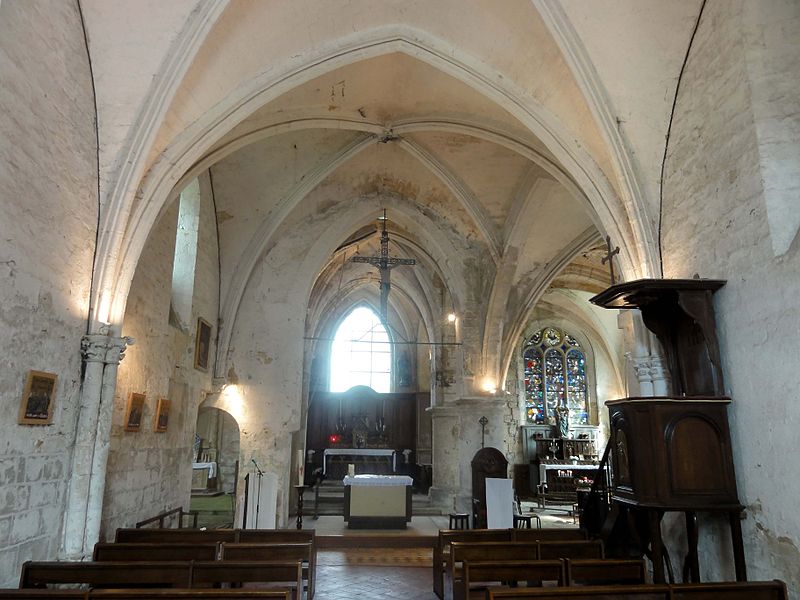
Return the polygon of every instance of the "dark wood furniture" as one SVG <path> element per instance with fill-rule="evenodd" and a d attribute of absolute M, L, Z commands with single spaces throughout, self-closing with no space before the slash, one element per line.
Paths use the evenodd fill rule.
<path fill-rule="evenodd" d="M 541 585 L 545 582 L 563 587 L 565 579 L 564 561 L 556 560 L 510 560 L 501 562 L 495 561 L 464 561 L 462 572 L 462 579 L 453 590 L 453 600 L 467 600 L 473 595 L 489 585 L 507 585 L 522 582 L 532 585 Z"/>
<path fill-rule="evenodd" d="M 454 530 L 466 530 L 470 528 L 469 523 L 469 513 L 449 513 L 449 529 Z"/>
<path fill-rule="evenodd" d="M 610 412 L 610 458 L 613 468 L 612 500 L 627 509 L 644 513 L 647 519 L 655 582 L 665 582 L 660 522 L 665 511 L 684 511 L 689 547 L 685 568 L 693 582 L 700 581 L 696 512 L 715 512 L 727 515 L 731 531 L 736 579 L 743 582 L 747 579 L 740 521 L 742 505 L 738 498 L 727 414 L 730 398 L 725 396 L 712 295 L 726 283 L 720 280 L 657 280 L 645 279 L 612 286 L 591 299 L 594 304 L 611 309 L 639 309 L 645 324 L 658 338 L 664 349 L 672 378 L 674 396 L 628 398 L 606 402 Z"/>
<path fill-rule="evenodd" d="M 214 542 L 208 543 L 182 543 L 176 544 L 154 543 L 99 543 L 94 546 L 93 560 L 97 562 L 137 562 L 144 561 L 148 562 L 163 561 L 216 560 L 219 554 L 219 543 Z"/>
<path fill-rule="evenodd" d="M 489 447 L 478 450 L 471 461 L 472 481 L 473 527 L 478 528 L 483 528 L 487 527 L 486 512 L 486 478 L 508 478 L 508 461 L 498 449 Z"/>
<path fill-rule="evenodd" d="M 565 559 L 566 585 L 571 586 L 579 585 L 583 586 L 590 585 L 634 585 L 647 583 L 647 568 L 644 559 Z"/>
<path fill-rule="evenodd" d="M 740 582 L 685 584 L 626 585 L 547 588 L 488 588 L 486 595 L 487 600 L 513 599 L 518 600 L 559 599 L 582 600 L 758 600 L 788 600 L 788 594 L 785 584 L 779 580 L 767 582 Z"/>

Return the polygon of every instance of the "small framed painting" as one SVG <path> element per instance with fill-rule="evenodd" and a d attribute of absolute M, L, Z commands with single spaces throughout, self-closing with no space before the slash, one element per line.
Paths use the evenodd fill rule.
<path fill-rule="evenodd" d="M 168 428 L 170 405 L 170 399 L 159 398 L 158 401 L 154 421 L 154 432 L 166 432 Z"/>
<path fill-rule="evenodd" d="M 47 425 L 52 422 L 57 374 L 31 370 L 28 374 L 22 398 L 19 415 L 19 424 L 30 425 Z"/>
<path fill-rule="evenodd" d="M 125 416 L 125 431 L 134 432 L 140 431 L 146 395 L 139 393 L 131 392 L 129 396 Z"/>
<path fill-rule="evenodd" d="M 202 318 L 198 318 L 197 323 L 195 357 L 195 368 L 202 371 L 208 371 L 211 339 L 211 325 Z"/>

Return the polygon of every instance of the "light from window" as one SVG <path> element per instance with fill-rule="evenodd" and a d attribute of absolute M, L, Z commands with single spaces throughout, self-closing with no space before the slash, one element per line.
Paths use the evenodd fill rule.
<path fill-rule="evenodd" d="M 344 392 L 354 386 L 361 385 L 367 386 L 379 393 L 389 393 L 391 386 L 391 347 L 388 334 L 379 317 L 370 308 L 360 307 L 355 309 L 346 317 L 337 330 L 331 350 L 330 392 Z"/>
<path fill-rule="evenodd" d="M 565 406 L 569 408 L 569 420 L 572 425 L 588 424 L 588 392 L 585 356 L 577 339 L 571 335 L 553 327 L 547 327 L 535 333 L 527 342 L 523 353 L 526 413 L 528 423 L 550 423 L 555 416 L 557 406 Z"/>

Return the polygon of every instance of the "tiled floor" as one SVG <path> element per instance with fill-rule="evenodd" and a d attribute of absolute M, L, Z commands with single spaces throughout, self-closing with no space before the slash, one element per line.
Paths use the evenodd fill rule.
<path fill-rule="evenodd" d="M 317 567 L 317 583 L 315 600 L 379 599 L 402 600 L 435 600 L 436 597 L 432 590 L 432 568 L 400 567 L 321 566 Z"/>

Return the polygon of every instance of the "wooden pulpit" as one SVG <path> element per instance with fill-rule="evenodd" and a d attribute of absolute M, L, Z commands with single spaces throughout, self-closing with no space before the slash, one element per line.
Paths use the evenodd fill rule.
<path fill-rule="evenodd" d="M 692 581 L 700 581 L 696 512 L 722 512 L 727 514 L 731 528 L 736 579 L 746 581 L 746 573 L 740 519 L 743 507 L 738 498 L 727 413 L 731 400 L 724 395 L 720 355 L 716 332 L 712 296 L 726 282 L 717 280 L 657 280 L 647 279 L 614 285 L 591 299 L 593 303 L 609 309 L 639 308 L 646 325 L 663 345 L 672 378 L 674 395 L 669 397 L 637 397 L 608 401 L 611 435 L 610 458 L 613 470 L 612 499 L 621 504 L 647 513 L 655 581 L 664 582 L 663 548 L 660 529 L 661 518 L 666 511 L 685 512 L 689 549 L 687 567 Z"/>

